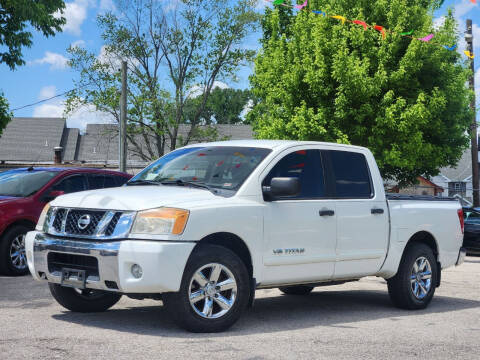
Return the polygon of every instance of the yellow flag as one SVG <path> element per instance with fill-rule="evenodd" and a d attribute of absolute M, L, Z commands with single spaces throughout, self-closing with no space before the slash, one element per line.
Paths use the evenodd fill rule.
<path fill-rule="evenodd" d="M 468 58 L 473 59 L 474 59 L 474 54 L 468 51 L 464 51 L 464 53 Z"/>
<path fill-rule="evenodd" d="M 341 20 L 342 24 L 344 24 L 346 20 L 346 18 L 342 16 L 337 15 L 335 16 L 330 16 L 335 19 Z"/>

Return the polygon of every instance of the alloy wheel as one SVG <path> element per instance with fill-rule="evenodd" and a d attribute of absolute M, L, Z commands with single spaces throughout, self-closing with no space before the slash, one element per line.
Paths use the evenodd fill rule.
<path fill-rule="evenodd" d="M 428 259 L 422 256 L 416 259 L 413 265 L 410 279 L 411 285 L 411 289 L 413 294 L 418 300 L 422 300 L 429 292 L 431 288 L 432 284 L 432 272 L 431 265 Z"/>
<path fill-rule="evenodd" d="M 14 268 L 18 270 L 25 270 L 27 266 L 26 252 L 25 247 L 25 234 L 21 234 L 14 238 L 11 244 L 10 251 L 10 257 L 11 263 Z"/>
<path fill-rule="evenodd" d="M 211 263 L 201 267 L 194 273 L 189 286 L 189 293 L 188 293 L 190 304 L 195 312 L 201 317 L 210 319 L 219 318 L 228 313 L 236 301 L 237 291 L 237 282 L 231 271 L 224 265 L 216 263 Z"/>

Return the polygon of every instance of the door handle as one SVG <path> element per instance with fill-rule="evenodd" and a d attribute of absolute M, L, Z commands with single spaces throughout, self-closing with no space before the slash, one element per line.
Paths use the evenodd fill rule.
<path fill-rule="evenodd" d="M 382 214 L 384 213 L 384 209 L 380 208 L 374 208 L 372 209 L 371 210 L 371 214 Z"/>
<path fill-rule="evenodd" d="M 320 210 L 319 213 L 320 216 L 334 216 L 335 214 L 336 213 L 332 210 Z"/>

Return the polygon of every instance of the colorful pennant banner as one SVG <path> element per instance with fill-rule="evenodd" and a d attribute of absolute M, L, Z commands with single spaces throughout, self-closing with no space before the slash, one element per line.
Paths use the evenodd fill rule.
<path fill-rule="evenodd" d="M 366 30 L 370 27 L 382 34 L 382 39 L 385 40 L 388 32 L 392 34 L 398 34 L 394 32 L 386 29 L 382 26 L 378 25 L 368 25 L 365 21 L 359 20 L 350 20 L 343 16 L 339 15 L 327 15 L 326 11 L 318 10 L 306 10 L 313 13 L 338 20 L 343 24 L 346 22 L 350 22 L 354 24 L 362 26 Z M 434 38 L 435 34 L 429 34 L 424 37 L 420 38 L 413 37 L 414 29 L 406 32 L 401 32 L 399 35 L 434 45 L 440 46 L 444 48 L 449 51 L 456 51 L 457 45 L 450 46 L 446 45 L 442 45 L 434 42 L 429 42 Z M 308 0 L 305 0 L 304 3 L 295 5 L 293 6 L 289 3 L 284 2 L 288 0 L 264 0 L 277 5 L 293 8 L 301 11 L 308 6 Z M 464 54 L 469 58 L 474 60 L 474 54 L 468 51 L 464 51 Z M 472 3 L 476 4 L 478 0 L 470 0 Z"/>

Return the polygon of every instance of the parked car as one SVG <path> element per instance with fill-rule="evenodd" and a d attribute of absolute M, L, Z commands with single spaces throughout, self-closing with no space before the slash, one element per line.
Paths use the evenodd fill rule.
<path fill-rule="evenodd" d="M 423 309 L 429 304 L 440 282 L 442 269 L 462 263 L 466 252 L 461 248 L 463 235 L 463 213 L 458 201 L 430 197 L 386 196 L 381 176 L 371 151 L 362 147 L 312 142 L 244 140 L 191 145 L 169 153 L 147 167 L 121 188 L 91 191 L 60 196 L 44 208 L 36 230 L 27 234 L 26 243 L 28 266 L 36 280 L 48 282 L 52 294 L 59 304 L 72 311 L 83 312 L 105 311 L 116 303 L 123 294 L 138 299 L 147 298 L 162 299 L 169 312 L 181 327 L 196 332 L 214 332 L 224 330 L 235 323 L 245 308 L 252 304 L 256 289 L 278 288 L 287 295 L 307 295 L 317 286 L 357 280 L 372 275 L 387 279 L 390 298 L 398 308 Z"/>
<path fill-rule="evenodd" d="M 42 210 L 47 203 L 60 195 L 81 191 L 122 186 L 132 176 L 124 173 L 94 169 L 80 168 L 49 168 L 31 167 L 11 170 L 0 173 L 0 273 L 6 275 L 23 275 L 29 273 L 25 255 L 24 240 L 27 232 L 34 229 Z"/>
<path fill-rule="evenodd" d="M 480 253 L 480 210 L 472 208 L 464 207 L 463 210 L 465 225 L 465 229 L 464 236 L 463 245 L 466 249 L 468 254 L 479 255 Z"/>

